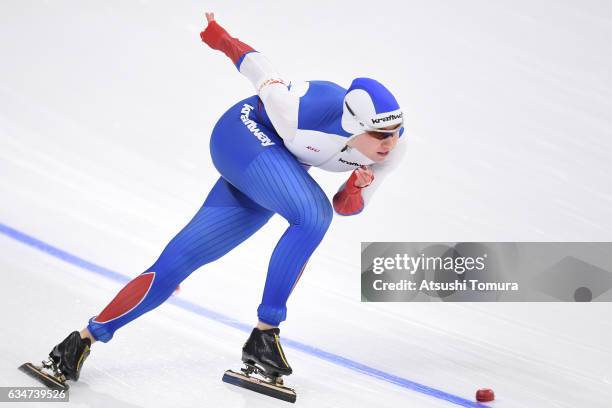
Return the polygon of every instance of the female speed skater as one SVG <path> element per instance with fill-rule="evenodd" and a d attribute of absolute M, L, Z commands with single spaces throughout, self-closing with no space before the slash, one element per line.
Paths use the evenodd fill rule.
<path fill-rule="evenodd" d="M 226 111 L 215 125 L 210 140 L 211 158 L 220 176 L 195 216 L 168 244 L 153 265 L 129 282 L 99 314 L 91 318 L 81 331 L 75 331 L 53 348 L 43 366 L 62 386 L 66 380 L 77 381 L 93 342 L 110 342 L 116 330 L 163 303 L 181 282 L 197 269 L 222 257 L 257 231 L 276 213 L 290 224 L 277 243 L 270 259 L 261 303 L 257 310 L 258 322 L 242 349 L 242 360 L 249 365 L 256 366 L 267 376 L 279 377 L 293 373 L 279 342 L 279 324 L 286 319 L 286 303 L 309 259 L 323 238 L 331 223 L 333 211 L 346 216 L 360 213 L 385 176 L 395 168 L 403 153 L 403 115 L 396 99 L 388 89 L 376 80 L 362 77 L 354 79 L 348 89 L 327 81 L 290 82 L 278 73 L 266 57 L 230 34 L 215 20 L 213 13 L 206 13 L 207 25 L 200 35 L 205 44 L 229 57 L 239 72 L 253 84 L 256 94 L 240 101 Z M 307 171 L 312 166 L 333 172 L 352 172 L 330 202 L 321 188 Z"/>

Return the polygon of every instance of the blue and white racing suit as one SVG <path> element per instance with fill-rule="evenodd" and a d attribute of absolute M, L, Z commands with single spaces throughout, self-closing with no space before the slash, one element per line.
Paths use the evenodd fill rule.
<path fill-rule="evenodd" d="M 212 131 L 210 150 L 213 162 L 220 175 L 201 208 L 189 223 L 171 240 L 153 265 L 126 285 L 103 311 L 89 321 L 88 329 L 96 339 L 105 342 L 110 340 L 117 329 L 164 302 L 181 282 L 195 270 L 223 256 L 257 231 L 275 214 L 281 215 L 290 224 L 276 245 L 270 260 L 262 300 L 257 312 L 259 320 L 275 326 L 286 318 L 286 303 L 309 258 L 323 238 L 332 220 L 333 209 L 325 193 L 308 172 L 310 165 L 334 172 L 350 172 L 361 166 L 370 166 L 375 176 L 373 183 L 359 191 L 357 214 L 383 179 L 397 164 L 403 150 L 402 140 L 383 162 L 375 162 L 347 144 L 351 137 L 361 132 L 343 110 L 343 99 L 347 89 L 328 81 L 287 82 L 279 76 L 265 57 L 237 39 L 231 37 L 214 21 L 202 34 L 203 40 L 213 48 L 221 50 L 232 59 L 239 71 L 253 83 L 258 94 L 240 101 L 225 112 Z"/>

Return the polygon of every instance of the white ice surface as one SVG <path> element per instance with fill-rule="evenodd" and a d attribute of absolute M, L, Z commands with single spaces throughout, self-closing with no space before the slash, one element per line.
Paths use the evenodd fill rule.
<path fill-rule="evenodd" d="M 289 319 L 282 325 L 283 336 L 470 400 L 478 387 L 492 387 L 498 396 L 492 407 L 610 407 L 612 399 L 612 307 L 608 304 L 532 304 L 360 303 L 359 241 L 611 241 L 612 222 L 612 88 L 611 79 L 612 6 L 606 2 L 547 1 L 309 2 L 134 2 L 0 1 L 0 222 L 66 251 L 128 276 L 135 276 L 153 262 L 165 244 L 194 214 L 217 177 L 208 152 L 209 133 L 219 115 L 234 102 L 253 92 L 225 57 L 208 49 L 199 39 L 205 9 L 213 10 L 228 30 L 267 55 L 291 78 L 332 80 L 347 86 L 354 76 L 375 76 L 394 90 L 406 112 L 409 153 L 397 175 L 391 176 L 361 216 L 336 218 L 289 302 Z M 241 346 L 248 334 L 167 303 L 118 332 L 110 344 L 96 344 L 71 395 L 71 405 L 95 407 L 213 406 L 244 407 L 285 406 L 280 402 L 221 383 L 223 370 L 238 367 Z M 35 385 L 15 368 L 23 361 L 41 359 L 55 343 L 102 309 L 121 285 L 0 235 L 0 386 Z M 178 297 L 247 323 L 254 323 L 269 255 L 286 224 L 276 217 L 256 236 L 216 263 L 204 267 L 186 280 Z M 287 381 L 298 390 L 299 407 L 447 407 L 453 404 L 361 374 L 288 347 L 287 353 L 295 372 Z M 330 195 L 347 175 L 311 171 Z"/>

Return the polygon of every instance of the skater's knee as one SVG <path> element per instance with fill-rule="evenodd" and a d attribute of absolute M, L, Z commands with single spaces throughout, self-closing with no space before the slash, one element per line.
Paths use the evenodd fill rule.
<path fill-rule="evenodd" d="M 325 197 L 316 197 L 299 203 L 299 210 L 298 215 L 294 220 L 290 220 L 291 223 L 295 225 L 299 225 L 311 234 L 314 233 L 322 237 L 328 229 L 331 223 L 333 216 L 333 210 L 329 200 Z"/>
<path fill-rule="evenodd" d="M 201 254 L 197 254 L 192 251 L 179 249 L 171 251 L 164 251 L 155 264 L 147 270 L 156 272 L 156 280 L 164 282 L 171 286 L 175 286 L 179 284 L 195 270 L 206 262 L 202 260 Z"/>
<path fill-rule="evenodd" d="M 312 233 L 313 232 L 323 237 L 327 231 L 331 223 L 333 216 L 333 210 L 328 200 L 317 203 L 311 210 L 307 217 L 304 218 L 303 225 L 305 229 Z"/>
<path fill-rule="evenodd" d="M 332 221 L 334 212 L 331 204 L 329 200 L 325 197 L 325 200 L 321 202 L 320 207 L 321 205 L 320 214 L 321 222 L 325 229 L 326 232 Z"/>

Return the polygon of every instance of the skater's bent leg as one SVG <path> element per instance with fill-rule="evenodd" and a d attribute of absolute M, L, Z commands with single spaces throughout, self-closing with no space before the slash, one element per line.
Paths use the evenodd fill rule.
<path fill-rule="evenodd" d="M 258 316 L 261 323 L 274 326 L 285 319 L 286 311 L 285 303 L 297 279 L 302 268 L 325 234 L 330 223 L 333 213 L 331 205 L 322 190 L 297 160 L 285 147 L 283 141 L 272 128 L 268 126 L 262 118 L 259 98 L 255 96 L 242 101 L 228 110 L 216 125 L 211 138 L 211 155 L 215 166 L 224 177 L 255 202 L 265 208 L 281 215 L 289 221 L 290 225 L 278 244 L 270 262 L 262 303 L 259 308 Z"/>
<path fill-rule="evenodd" d="M 290 224 L 278 243 L 270 260 L 262 302 L 258 309 L 259 322 L 274 328 L 286 318 L 286 302 L 301 273 L 304 266 L 324 236 L 331 222 L 333 214 L 331 204 L 323 191 L 307 172 L 286 149 L 273 147 L 257 157 L 248 168 L 243 177 L 249 182 L 239 186 L 248 196 L 261 205 L 283 216 Z"/>
<path fill-rule="evenodd" d="M 104 342 L 109 341 L 116 330 L 145 313 L 153 309 L 168 299 L 179 284 L 196 269 L 221 257 L 249 237 L 266 223 L 272 214 L 254 203 L 224 180 L 220 178 L 201 209 L 186 227 L 169 243 L 153 266 L 127 284 L 106 307 L 101 313 L 90 319 L 87 330 L 94 339 Z"/>

